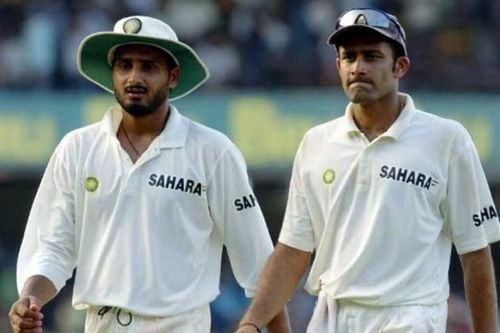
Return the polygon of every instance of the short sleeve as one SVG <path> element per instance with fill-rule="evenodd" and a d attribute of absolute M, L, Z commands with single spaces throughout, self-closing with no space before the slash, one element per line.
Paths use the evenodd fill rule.
<path fill-rule="evenodd" d="M 289 188 L 288 200 L 282 227 L 279 237 L 279 242 L 291 247 L 304 251 L 313 252 L 315 247 L 315 241 L 311 217 L 308 208 L 301 177 L 303 173 L 301 168 L 303 143 L 301 143 L 294 160 Z"/>
<path fill-rule="evenodd" d="M 500 225 L 497 211 L 477 152 L 468 134 L 464 133 L 464 140 L 463 149 L 451 159 L 449 170 L 447 197 L 445 208 L 445 228 L 450 235 L 458 253 L 462 254 L 480 249 L 493 242 L 500 240 Z"/>

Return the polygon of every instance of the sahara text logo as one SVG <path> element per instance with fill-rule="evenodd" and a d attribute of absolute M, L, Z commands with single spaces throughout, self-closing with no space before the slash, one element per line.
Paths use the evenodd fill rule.
<path fill-rule="evenodd" d="M 392 166 L 382 165 L 379 175 L 382 178 L 390 179 L 401 182 L 414 185 L 429 190 L 431 186 L 433 187 L 438 185 L 440 183 L 435 179 L 422 173 L 418 173 L 414 171 L 402 168 Z"/>
<path fill-rule="evenodd" d="M 160 187 L 167 189 L 176 190 L 201 196 L 202 192 L 206 190 L 206 186 L 200 183 L 190 179 L 186 179 L 179 177 L 169 175 L 165 175 L 152 173 L 149 177 L 149 182 L 147 183 L 151 186 Z"/>
<path fill-rule="evenodd" d="M 489 220 L 493 220 L 493 219 L 498 217 L 497 211 L 496 211 L 494 206 L 490 205 L 489 207 L 483 207 L 478 213 L 474 214 L 473 215 L 472 217 L 474 221 L 474 225 L 478 227 L 482 225 L 485 222 Z"/>

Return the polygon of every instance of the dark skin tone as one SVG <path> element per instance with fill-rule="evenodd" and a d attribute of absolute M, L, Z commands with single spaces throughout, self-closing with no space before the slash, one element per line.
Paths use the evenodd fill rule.
<path fill-rule="evenodd" d="M 123 147 L 128 153 L 134 163 L 149 146 L 154 139 L 159 135 L 165 126 L 169 111 L 168 96 L 169 89 L 174 88 L 177 84 L 180 72 L 178 67 L 172 67 L 163 52 L 155 47 L 144 45 L 128 45 L 118 48 L 114 55 L 113 68 L 113 84 L 116 98 L 122 108 L 123 119 L 117 135 Z"/>
<path fill-rule="evenodd" d="M 56 289 L 50 280 L 43 276 L 36 275 L 29 278 L 25 284 L 22 292 L 19 298 L 12 306 L 9 312 L 9 317 L 13 333 L 38 333 L 42 332 L 43 322 L 43 315 L 41 311 L 42 307 L 56 295 Z"/>
<path fill-rule="evenodd" d="M 339 56 L 337 60 L 337 66 L 345 93 L 353 103 L 353 116 L 358 127 L 365 135 L 369 142 L 386 131 L 398 117 L 402 107 L 397 95 L 399 79 L 403 77 L 409 66 L 409 61 L 407 57 L 402 56 L 394 58 L 394 49 L 387 41 L 381 41 L 375 34 L 365 34 L 339 46 Z M 461 255 L 460 259 L 463 267 L 465 291 L 472 318 L 474 332 L 495 332 L 498 324 L 495 278 L 489 246 L 477 251 Z"/>
<path fill-rule="evenodd" d="M 402 56 L 395 58 L 394 49 L 390 43 L 382 39 L 375 33 L 364 33 L 356 38 L 342 44 L 338 47 L 339 55 L 336 64 L 345 94 L 353 103 L 352 109 L 355 122 L 370 142 L 388 129 L 397 118 L 401 110 L 401 102 L 398 96 L 398 82 L 406 73 L 409 68 L 410 62 L 408 57 Z"/>
<path fill-rule="evenodd" d="M 472 320 L 473 333 L 497 333 L 498 319 L 496 283 L 494 268 L 490 247 L 488 246 L 479 250 L 460 255 L 460 260 L 462 265 L 466 297 Z"/>
<path fill-rule="evenodd" d="M 406 56 L 396 56 L 393 46 L 377 34 L 368 32 L 364 34 L 359 34 L 338 46 L 339 55 L 336 62 L 346 96 L 352 101 L 354 121 L 370 142 L 388 129 L 398 117 L 402 108 L 398 95 L 398 83 L 408 70 L 410 62 Z M 292 296 L 311 259 L 311 253 L 298 250 L 278 242 L 260 277 L 256 296 L 250 305 L 241 322 L 252 322 L 262 328 L 272 317 Z M 495 333 L 497 325 L 497 305 L 495 283 L 495 278 L 490 249 L 489 246 L 482 249 L 462 255 L 460 257 L 464 273 L 464 283 L 475 333 L 484 332 Z M 256 333 L 254 328 L 246 326 L 240 328 L 236 333 Z"/>
<path fill-rule="evenodd" d="M 128 153 L 132 161 L 136 161 L 147 148 L 151 142 L 164 128 L 169 111 L 168 104 L 168 90 L 176 86 L 179 75 L 179 68 L 169 66 L 165 54 L 158 49 L 150 46 L 143 46 L 128 45 L 118 48 L 115 54 L 113 64 L 113 82 L 116 97 L 122 107 L 123 120 L 117 133 L 118 138 L 122 146 Z M 9 316 L 12 330 L 16 333 L 41 333 L 43 326 L 43 315 L 41 311 L 42 307 L 56 295 L 56 288 L 50 280 L 43 276 L 36 275 L 29 278 L 26 282 L 20 297 L 10 309 Z M 134 146 L 129 143 L 124 134 L 123 127 L 125 127 L 128 135 Z"/>
<path fill-rule="evenodd" d="M 354 104 L 353 112 L 355 121 L 362 132 L 370 141 L 382 133 L 393 123 L 399 114 L 400 108 L 397 92 L 399 79 L 405 74 L 409 66 L 409 59 L 405 57 L 399 57 L 395 60 L 392 45 L 384 41 L 376 34 L 372 35 L 368 33 L 339 47 L 339 56 L 337 60 L 337 66 L 345 93 Z M 278 242 L 260 277 L 256 295 L 241 322 L 254 322 L 261 328 L 280 310 L 292 296 L 300 280 L 307 268 L 311 257 L 311 253 L 298 250 Z M 246 326 L 240 328 L 236 333 L 255 333 L 256 329 Z"/>
<path fill-rule="evenodd" d="M 122 107 L 123 120 L 117 133 L 118 138 L 123 148 L 129 155 L 134 163 L 149 146 L 155 137 L 159 135 L 163 129 L 168 115 L 168 90 L 176 86 L 179 75 L 179 67 L 171 68 L 163 52 L 156 48 L 149 46 L 142 46 L 127 45 L 117 49 L 114 56 L 113 67 L 113 82 L 116 98 Z M 16 333 L 42 333 L 43 321 L 42 307 L 56 295 L 56 289 L 50 280 L 43 276 L 36 275 L 28 279 L 19 298 L 12 306 L 9 315 L 12 331 Z M 125 127 L 132 144 L 125 137 L 123 127 Z"/>
<path fill-rule="evenodd" d="M 161 51 L 147 46 L 123 50 L 118 48 L 113 66 L 113 83 L 116 97 L 124 110 L 123 115 L 122 128 L 117 134 L 122 146 L 126 150 L 133 161 L 137 160 L 138 156 L 130 145 L 123 131 L 124 126 L 129 137 L 140 154 L 144 152 L 156 136 L 163 130 L 165 121 L 168 115 L 168 100 L 154 109 L 151 113 L 145 112 L 139 116 L 132 115 L 127 109 L 135 105 L 145 106 L 154 104 L 155 99 L 162 93 L 176 86 L 180 71 L 176 68 L 169 70 L 168 62 L 160 57 Z M 283 307 L 274 313 L 268 325 L 268 332 L 273 333 L 285 333 L 290 331 L 290 326 L 286 309 Z"/>
<path fill-rule="evenodd" d="M 169 110 L 169 105 L 168 101 L 169 91 L 177 85 L 180 73 L 179 68 L 173 64 L 162 51 L 154 47 L 145 45 L 124 45 L 115 51 L 113 61 L 113 72 L 112 77 L 115 96 L 121 107 L 123 118 L 117 133 L 117 137 L 123 148 L 129 155 L 132 161 L 136 162 L 147 149 L 151 143 L 163 130 L 168 120 Z M 42 333 L 43 321 L 42 307 L 56 295 L 56 289 L 51 281 L 43 276 L 32 276 L 28 280 L 19 299 L 12 307 L 9 313 L 12 330 L 16 333 Z M 287 312 L 284 308 L 280 313 L 278 310 L 268 326 L 270 333 L 289 332 L 289 322 Z"/>
<path fill-rule="evenodd" d="M 278 242 L 271 256 L 268 260 L 260 276 L 256 294 L 240 323 L 246 323 L 250 322 L 255 324 L 259 327 L 265 327 L 268 322 L 278 313 L 292 296 L 301 278 L 306 271 L 310 261 L 311 253 L 295 249 L 279 242 Z M 235 333 L 254 333 L 258 331 L 255 328 L 250 326 L 241 326 Z M 276 332 L 292 332 L 291 327 L 286 327 L 286 330 Z"/>

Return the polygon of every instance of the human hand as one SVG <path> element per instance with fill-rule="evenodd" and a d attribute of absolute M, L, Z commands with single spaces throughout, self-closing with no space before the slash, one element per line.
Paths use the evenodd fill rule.
<path fill-rule="evenodd" d="M 39 299 L 33 296 L 24 296 L 13 304 L 9 312 L 9 316 L 11 327 L 14 333 L 42 333 L 42 324 L 43 315 L 41 312 L 41 303 Z"/>

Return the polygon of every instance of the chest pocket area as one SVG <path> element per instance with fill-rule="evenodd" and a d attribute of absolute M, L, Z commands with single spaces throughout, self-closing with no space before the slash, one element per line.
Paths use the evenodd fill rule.
<path fill-rule="evenodd" d="M 186 177 L 152 173 L 149 175 L 147 184 L 149 188 L 147 192 L 149 197 L 148 200 L 151 200 L 158 209 L 167 211 L 175 206 L 188 211 L 196 209 L 207 209 L 206 189 L 206 185 L 198 181 Z"/>

